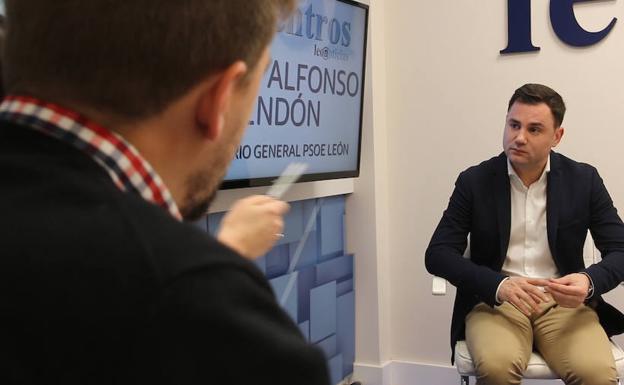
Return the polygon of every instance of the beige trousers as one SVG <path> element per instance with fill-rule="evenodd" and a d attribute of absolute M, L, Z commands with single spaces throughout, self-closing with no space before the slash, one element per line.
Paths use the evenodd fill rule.
<path fill-rule="evenodd" d="M 593 309 L 583 305 L 574 309 L 560 307 L 552 301 L 542 305 L 542 313 L 527 317 L 508 302 L 493 308 L 481 302 L 466 316 L 466 343 L 475 364 L 478 385 L 493 385 L 520 384 L 533 348 L 539 351 L 552 370 L 568 385 L 612 385 L 617 383 L 617 374 L 609 340 L 599 323 L 597 315 Z"/>

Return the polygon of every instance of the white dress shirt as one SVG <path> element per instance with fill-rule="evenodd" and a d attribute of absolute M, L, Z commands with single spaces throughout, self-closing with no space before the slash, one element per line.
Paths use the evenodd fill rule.
<path fill-rule="evenodd" d="M 552 257 L 548 243 L 548 233 L 546 227 L 546 197 L 547 175 L 550 171 L 550 156 L 544 170 L 537 181 L 526 187 L 507 158 L 507 169 L 511 193 L 511 226 L 509 230 L 509 244 L 501 272 L 511 277 L 540 278 L 559 278 L 559 272 Z M 504 278 L 496 290 L 496 301 L 500 303 L 498 295 L 501 286 L 508 278 Z"/>
<path fill-rule="evenodd" d="M 502 269 L 503 273 L 510 276 L 517 276 L 529 278 L 544 278 L 559 277 L 558 269 L 555 264 L 548 244 L 547 227 L 547 209 L 546 205 L 547 197 L 547 174 L 550 170 L 550 159 L 549 157 L 546 166 L 539 179 L 528 187 L 524 185 L 508 160 L 508 170 L 510 182 L 511 198 L 511 221 L 509 242 L 506 257 Z"/>
<path fill-rule="evenodd" d="M 550 156 L 539 179 L 528 187 L 524 185 L 508 160 L 508 172 L 510 181 L 511 203 L 511 216 L 510 237 L 506 257 L 502 269 L 502 273 L 511 277 L 517 276 L 528 278 L 559 278 L 560 274 L 555 264 L 548 244 L 547 227 L 547 175 L 550 171 Z M 593 296 L 594 286 L 592 278 L 586 272 L 580 272 L 586 275 L 589 281 L 588 299 Z M 505 278 L 499 285 L 496 292 L 496 301 L 500 303 L 499 296 L 500 286 L 509 278 Z"/>

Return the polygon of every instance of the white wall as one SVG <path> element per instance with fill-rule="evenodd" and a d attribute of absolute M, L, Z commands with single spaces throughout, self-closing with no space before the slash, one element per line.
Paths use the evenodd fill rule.
<path fill-rule="evenodd" d="M 614 15 L 620 20 L 605 41 L 589 48 L 571 48 L 560 42 L 550 27 L 547 0 L 533 0 L 533 42 L 542 48 L 538 53 L 500 56 L 499 50 L 505 48 L 507 36 L 506 0 L 418 0 L 371 0 L 373 58 L 372 63 L 374 114 L 365 134 L 375 141 L 364 145 L 363 177 L 356 181 L 354 197 L 350 198 L 348 243 L 358 256 L 356 266 L 357 362 L 381 366 L 388 360 L 449 365 L 449 327 L 454 291 L 445 297 L 432 297 L 430 293 L 431 280 L 424 267 L 424 251 L 451 193 L 454 181 L 459 171 L 501 152 L 502 132 L 507 102 L 516 87 L 528 82 L 539 82 L 552 86 L 564 96 L 569 111 L 564 122 L 566 133 L 558 150 L 575 159 L 591 163 L 598 168 L 617 206 L 624 210 L 624 164 L 622 148 L 624 144 L 624 0 L 576 5 L 577 16 L 582 25 L 589 30 L 603 29 Z M 620 289 L 608 297 L 624 311 L 624 290 Z M 362 224 L 363 219 L 377 224 Z"/>
<path fill-rule="evenodd" d="M 361 170 L 360 177 L 355 180 L 354 193 L 348 198 L 346 210 L 347 248 L 356 255 L 355 270 L 356 304 L 356 360 L 358 365 L 380 366 L 391 359 L 390 344 L 390 332 L 389 283 L 390 259 L 388 239 L 389 226 L 387 159 L 386 106 L 387 100 L 386 94 L 385 24 L 384 3 L 380 0 L 360 1 L 370 6 L 370 13 L 368 52 L 368 66 L 366 75 L 365 100 L 363 127 Z"/>

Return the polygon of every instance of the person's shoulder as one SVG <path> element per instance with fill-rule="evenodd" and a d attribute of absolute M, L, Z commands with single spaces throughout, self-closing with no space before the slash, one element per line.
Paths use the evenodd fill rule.
<path fill-rule="evenodd" d="M 160 293 L 174 282 L 191 279 L 198 276 L 210 279 L 221 276 L 230 276 L 233 287 L 240 287 L 244 281 L 268 297 L 272 296 L 271 288 L 261 271 L 251 262 L 221 243 L 205 230 L 193 224 L 178 221 L 167 210 L 146 201 L 138 195 L 118 191 L 114 188 L 110 190 L 103 205 L 105 209 L 99 210 L 99 217 L 92 219 L 91 223 L 78 233 L 91 240 L 91 245 L 98 245 L 98 249 L 93 251 L 94 262 L 115 270 L 115 276 L 120 290 L 130 290 L 141 282 L 143 286 L 134 292 L 151 296 Z M 218 295 L 213 289 L 207 296 Z M 102 234 L 101 239 L 93 234 Z M 86 244 L 81 249 L 89 248 Z"/>
<path fill-rule="evenodd" d="M 597 169 L 591 164 L 580 161 L 575 160 L 568 157 L 562 154 L 553 151 L 551 154 L 551 171 L 555 170 L 564 174 L 565 175 L 569 175 L 574 177 L 583 176 L 587 176 L 597 174 Z"/>
<path fill-rule="evenodd" d="M 80 283 L 97 289 L 94 281 L 89 282 L 89 275 L 118 282 L 120 289 L 140 280 L 145 289 L 158 287 L 177 275 L 199 268 L 217 268 L 227 265 L 232 266 L 262 282 L 261 273 L 249 262 L 195 226 L 177 221 L 164 209 L 146 201 L 135 193 L 121 191 L 112 181 L 106 171 L 86 154 L 56 139 L 51 138 L 18 125 L 0 123 L 0 170 L 8 179 L 6 188 L 0 189 L 0 231 L 5 253 L 27 255 L 33 262 L 30 267 L 21 265 L 23 258 L 4 260 L 14 268 L 31 268 L 39 265 L 44 276 L 44 266 L 58 269 L 61 275 L 67 273 L 67 266 L 80 266 L 85 272 L 84 279 L 75 277 Z M 32 242 L 32 234 L 43 235 L 36 242 Z"/>
<path fill-rule="evenodd" d="M 469 179 L 488 177 L 493 174 L 501 172 L 505 172 L 507 165 L 506 156 L 502 153 L 489 159 L 483 161 L 475 165 L 469 167 L 460 173 L 460 178 Z"/>

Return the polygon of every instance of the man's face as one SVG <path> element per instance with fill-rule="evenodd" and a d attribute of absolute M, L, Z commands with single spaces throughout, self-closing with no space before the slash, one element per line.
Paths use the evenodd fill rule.
<path fill-rule="evenodd" d="M 520 102 L 514 102 L 507 115 L 503 139 L 504 152 L 515 168 L 522 170 L 537 170 L 543 168 L 546 163 L 551 149 L 558 144 L 563 133 L 563 129 L 555 126 L 554 118 L 550 109 L 544 102 L 534 105 L 525 104 Z"/>
<path fill-rule="evenodd" d="M 189 177 L 187 181 L 187 194 L 180 208 L 185 219 L 190 220 L 197 220 L 204 215 L 236 152 L 248 123 L 259 89 L 261 81 L 270 59 L 268 46 L 261 56 L 258 62 L 245 79 L 234 89 L 228 109 L 224 117 L 224 122 L 221 134 L 217 144 L 208 155 L 211 159 L 205 163 L 206 167 Z"/>

